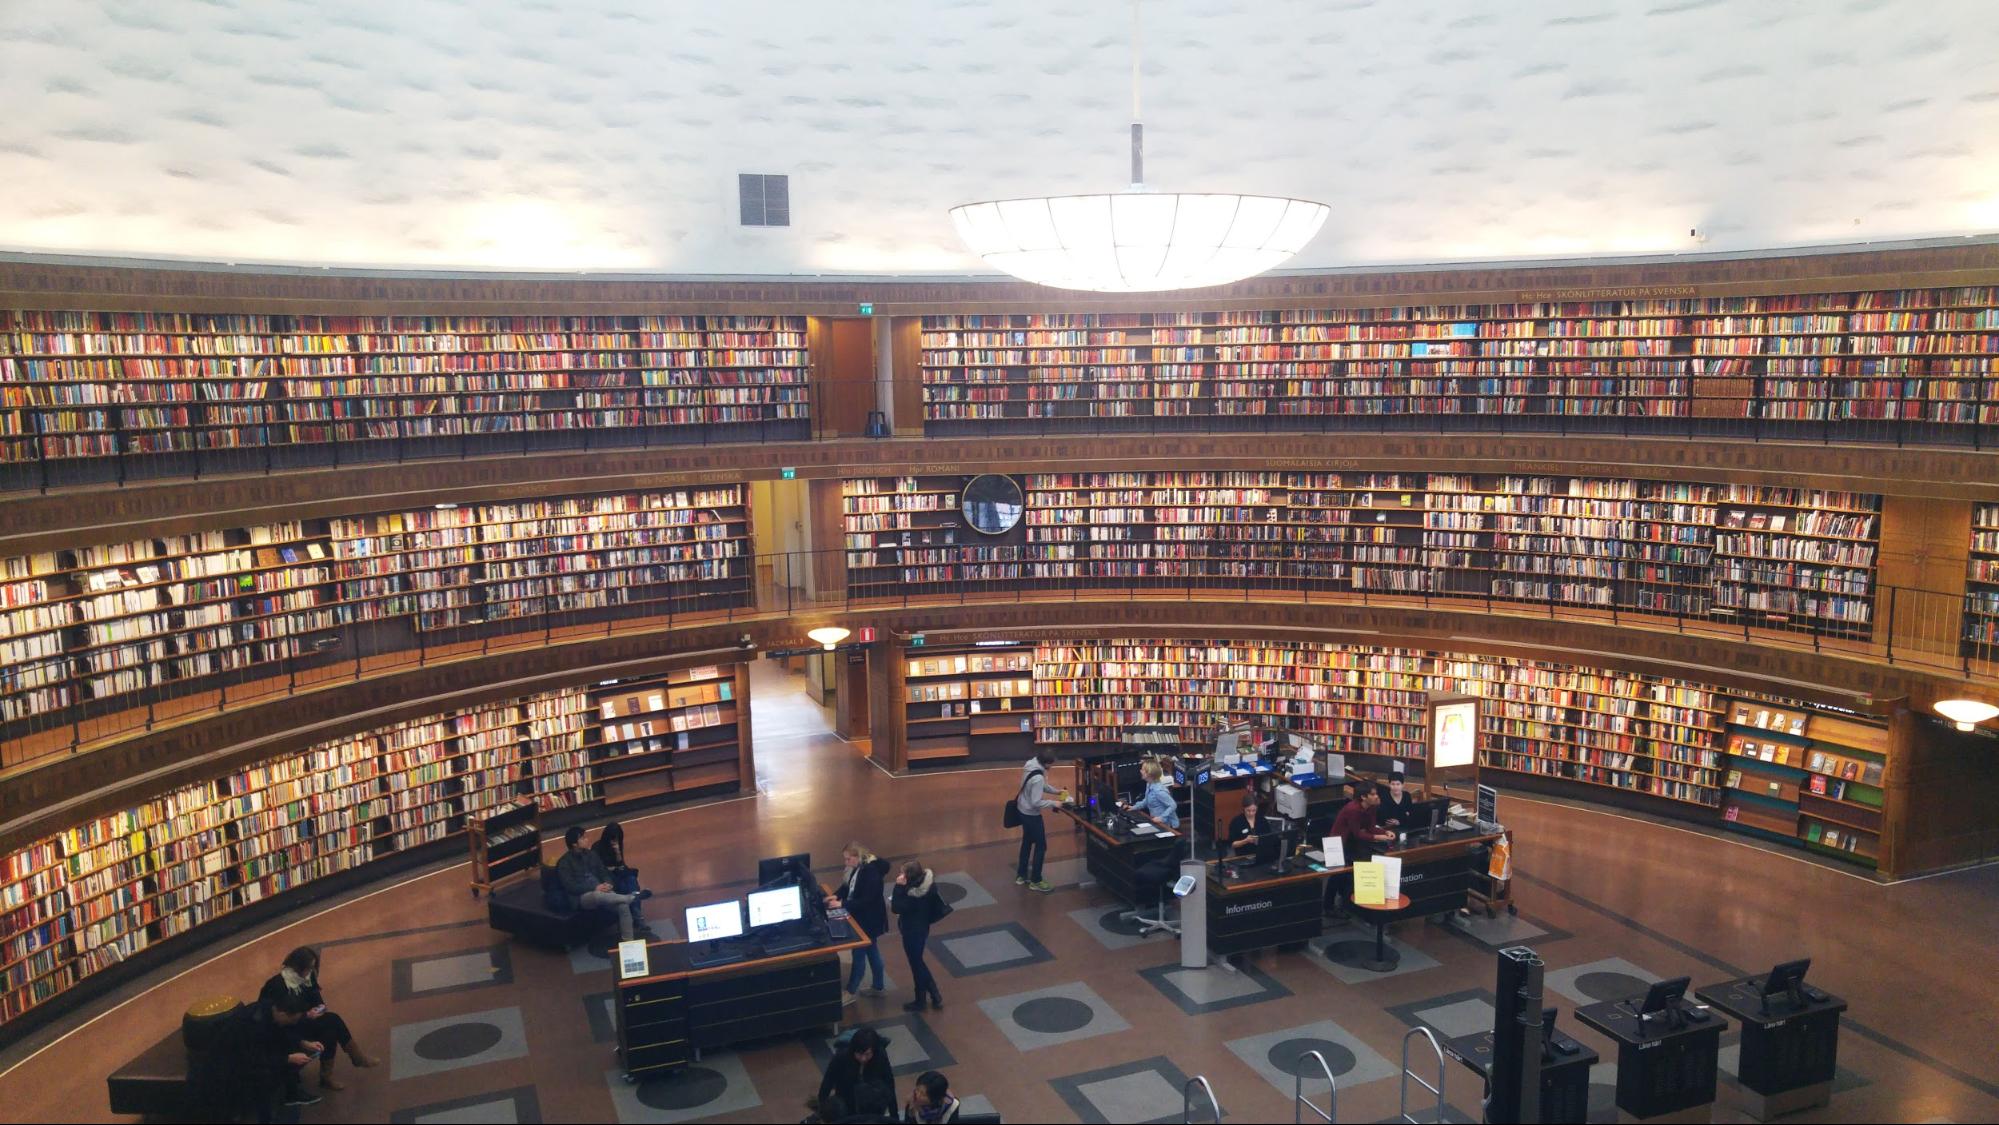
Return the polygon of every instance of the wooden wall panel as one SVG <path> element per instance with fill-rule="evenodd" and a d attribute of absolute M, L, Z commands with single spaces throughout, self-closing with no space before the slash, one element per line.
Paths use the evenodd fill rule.
<path fill-rule="evenodd" d="M 894 320 L 892 329 L 893 373 L 894 433 L 898 436 L 922 436 L 924 416 L 921 371 L 921 322 L 919 317 L 901 317 Z"/>
<path fill-rule="evenodd" d="M 1884 777 L 1884 829 L 1881 839 L 1880 872 L 1895 878 L 1999 858 L 1999 819 L 1992 811 L 1999 806 L 1999 741 L 1988 731 L 1968 734 L 1904 707 L 1892 718 L 1890 761 Z"/>

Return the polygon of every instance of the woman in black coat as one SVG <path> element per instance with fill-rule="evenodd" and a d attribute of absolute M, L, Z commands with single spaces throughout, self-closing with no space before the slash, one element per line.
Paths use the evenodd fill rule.
<path fill-rule="evenodd" d="M 854 951 L 852 968 L 846 984 L 847 1001 L 851 1002 L 857 997 L 865 968 L 871 968 L 873 984 L 870 993 L 876 996 L 883 992 L 885 968 L 878 941 L 888 928 L 888 914 L 884 896 L 884 880 L 890 868 L 889 862 L 876 857 L 862 844 L 855 842 L 847 846 L 843 854 L 847 872 L 838 890 L 827 898 L 827 906 L 843 907 L 870 940 L 871 945 Z"/>
<path fill-rule="evenodd" d="M 355 1066 L 365 1068 L 379 1065 L 379 1061 L 360 1051 L 343 1019 L 328 1010 L 318 984 L 319 956 L 312 947 L 299 947 L 287 955 L 278 974 L 268 980 L 260 992 L 260 1002 L 275 1004 L 288 997 L 296 997 L 306 1005 L 305 1018 L 289 1030 L 299 1039 L 319 1042 L 325 1047 L 320 1059 L 320 1085 L 331 1091 L 345 1088 L 331 1076 L 339 1052 L 344 1049 Z"/>
<path fill-rule="evenodd" d="M 871 1103 L 887 1106 L 886 1120 L 892 1119 L 895 1105 L 893 1068 L 888 1058 L 886 1041 L 874 1029 L 863 1027 L 854 1031 L 844 1043 L 839 1044 L 823 1075 L 815 1106 L 818 1119 L 829 1123 L 846 1120 Z"/>
<path fill-rule="evenodd" d="M 942 1001 L 934 978 L 924 961 L 924 952 L 931 926 L 943 917 L 947 908 L 935 891 L 934 872 L 925 869 L 919 862 L 912 860 L 906 864 L 896 880 L 892 898 L 892 908 L 896 915 L 905 953 L 911 968 L 917 998 L 904 1006 L 907 1011 L 923 1011 L 927 1006 L 941 1009 Z"/>

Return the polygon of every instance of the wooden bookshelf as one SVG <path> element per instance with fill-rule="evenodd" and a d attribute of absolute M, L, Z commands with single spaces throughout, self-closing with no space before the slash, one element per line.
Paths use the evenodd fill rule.
<path fill-rule="evenodd" d="M 1057 590 L 1089 586 L 1386 592 L 1621 608 L 1859 637 L 1872 633 L 1879 496 L 1689 482 L 1497 474 L 1232 471 L 1028 474 L 1023 525 L 1008 535 L 967 544 L 954 506 L 963 478 L 874 478 L 845 482 L 850 594 L 858 598 L 936 591 Z"/>
<path fill-rule="evenodd" d="M 1771 699 L 1735 698 L 1726 704 L 1729 739 L 1728 799 L 1724 803 L 1725 824 L 1872 867 L 1877 861 L 1882 827 L 1888 731 L 1874 724 Z"/>
<path fill-rule="evenodd" d="M 747 665 L 728 664 L 700 667 L 656 676 L 598 684 L 590 689 L 589 767 L 592 783 L 599 788 L 607 805 L 677 793 L 731 792 L 754 780 L 745 775 L 750 739 Z"/>
<path fill-rule="evenodd" d="M 810 436 L 805 318 L 729 315 L 565 316 L 320 316 L 0 310 L 0 487 L 23 487 L 45 472 L 64 480 L 89 480 L 92 463 L 141 457 L 154 473 L 175 473 L 179 461 L 248 468 L 299 467 L 384 457 L 453 455 L 581 445 L 579 430 L 607 445 L 702 440 L 743 434 L 794 439 Z"/>
<path fill-rule="evenodd" d="M 1781 433 L 1804 426 L 1819 434 L 1883 421 L 1914 425 L 1939 441 L 1969 441 L 1967 428 L 1999 425 L 1999 292 L 1990 286 L 1775 296 L 1381 307 L 1372 309 L 935 315 L 922 318 L 920 361 L 926 433 L 1100 431 L 1125 427 L 1206 429 L 1360 427 L 1482 428 L 1482 418 L 1559 417 L 1565 427 L 1641 432 L 1649 426 L 1684 433 L 1694 420 L 1713 433 Z"/>
<path fill-rule="evenodd" d="M 1031 644 L 953 648 L 922 647 L 907 650 L 904 696 L 907 759 L 912 768 L 977 761 L 1023 761 L 1034 748 L 1035 650 Z"/>
<path fill-rule="evenodd" d="M 1719 712 L 1711 688 L 1683 682 L 1500 658 L 1291 642 L 1228 645 L 1125 641 L 1100 644 L 1043 644 L 1036 652 L 1036 738 L 1043 743 L 1094 745 L 1120 742 L 1122 730 L 1134 725 L 1177 727 L 1181 742 L 1206 742 L 1220 723 L 1249 719 L 1314 733 L 1334 752 L 1423 761 L 1425 693 L 1476 694 L 1488 700 L 1481 723 L 1481 767 L 1589 783 L 1707 807 L 1719 805 L 1721 752 Z"/>
<path fill-rule="evenodd" d="M 1999 655 L 1999 504 L 1974 504 L 1968 568 L 1964 642 L 1969 654 L 1991 659 Z"/>
<path fill-rule="evenodd" d="M 467 826 L 471 872 L 470 886 L 475 897 L 482 892 L 490 893 L 495 886 L 512 878 L 538 869 L 542 865 L 543 853 L 539 827 L 539 806 L 531 799 L 492 812 L 483 817 L 472 817 Z"/>
<path fill-rule="evenodd" d="M 114 963 L 242 907 L 331 875 L 459 833 L 474 823 L 528 801 L 543 809 L 596 799 L 583 759 L 588 699 L 581 689 L 568 689 L 413 720 L 312 745 L 199 783 L 180 786 L 136 807 L 87 821 L 8 853 L 0 870 L 0 910 L 6 937 L 0 948 L 0 1020 L 11 1019 Z"/>
<path fill-rule="evenodd" d="M 509 621 L 553 615 L 570 624 L 621 616 L 656 616 L 748 605 L 754 599 L 747 492 L 740 484 L 412 510 L 203 532 L 0 561 L 0 724 L 17 728 L 85 706 L 102 710 L 137 692 L 185 693 L 208 689 L 222 678 L 268 674 L 354 656 L 339 642 L 365 626 L 372 651 L 412 648 L 509 628 Z"/>

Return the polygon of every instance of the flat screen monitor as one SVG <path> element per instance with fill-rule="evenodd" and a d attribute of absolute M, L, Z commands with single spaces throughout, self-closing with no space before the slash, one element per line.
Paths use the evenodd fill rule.
<path fill-rule="evenodd" d="M 1641 1014 L 1651 1014 L 1671 1011 L 1685 995 L 1691 983 L 1691 977 L 1681 977 L 1656 982 L 1650 986 L 1642 1002 L 1640 1010 Z"/>
<path fill-rule="evenodd" d="M 811 857 L 806 852 L 792 855 L 760 859 L 758 865 L 758 885 L 767 887 L 788 877 L 792 878 L 800 885 L 807 885 L 811 879 Z"/>
<path fill-rule="evenodd" d="M 1800 990 L 1811 963 L 1810 959 L 1806 958 L 1779 964 L 1773 968 L 1764 983 L 1762 992 L 1765 997 L 1773 997 L 1793 994 Z"/>
<path fill-rule="evenodd" d="M 799 920 L 803 917 L 802 897 L 801 888 L 793 886 L 770 890 L 753 892 L 747 896 L 749 926 L 753 929 Z"/>
<path fill-rule="evenodd" d="M 685 939 L 690 942 L 722 940 L 741 936 L 744 932 L 741 902 L 735 900 L 685 908 Z"/>

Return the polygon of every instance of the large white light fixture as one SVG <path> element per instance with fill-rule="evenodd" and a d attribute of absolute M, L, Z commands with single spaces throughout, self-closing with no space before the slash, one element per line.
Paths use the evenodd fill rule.
<path fill-rule="evenodd" d="M 820 643 L 826 651 L 832 651 L 851 634 L 849 629 L 836 626 L 822 626 L 808 631 L 807 636 L 816 643 Z"/>
<path fill-rule="evenodd" d="M 1232 194 L 1157 193 L 1144 186 L 1139 91 L 1138 9 L 1134 0 L 1131 150 L 1131 185 L 1124 192 L 1010 199 L 967 204 L 952 208 L 950 216 L 962 241 L 989 265 L 1024 280 L 1059 288 L 1112 292 L 1144 292 L 1214 286 L 1253 276 L 1283 263 L 1309 243 L 1326 221 L 1330 208 L 1320 203 L 1284 197 Z"/>
<path fill-rule="evenodd" d="M 1949 699 L 1936 702 L 1933 706 L 1937 712 L 1953 722 L 1959 731 L 1971 731 L 1980 723 L 1999 715 L 1999 706 L 1981 701 L 1966 699 Z"/>

